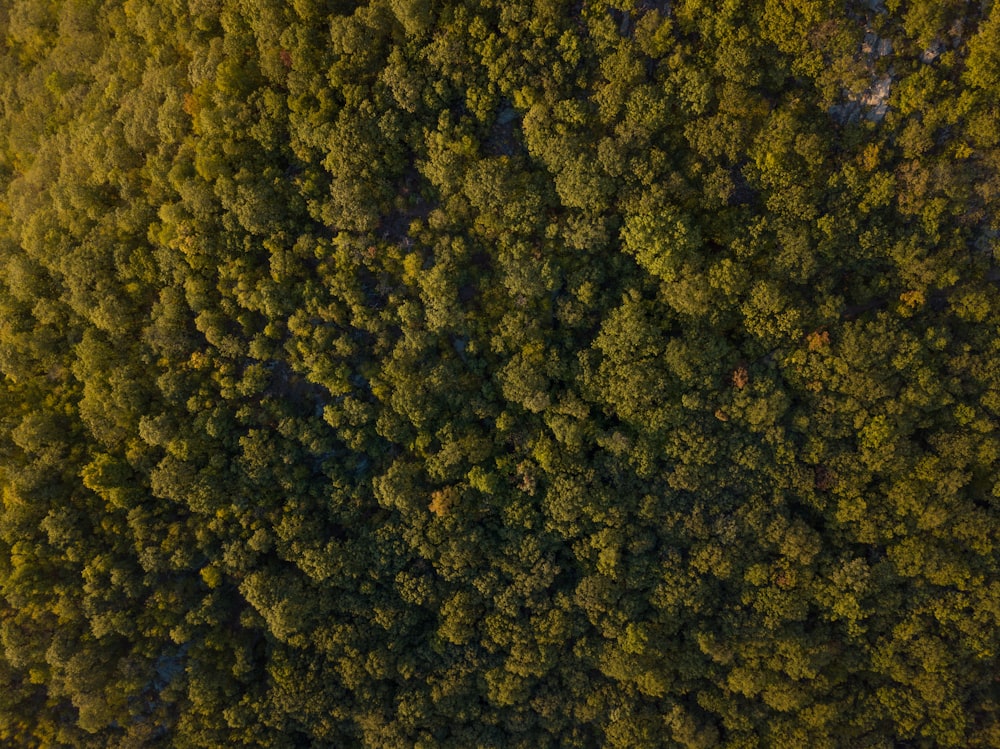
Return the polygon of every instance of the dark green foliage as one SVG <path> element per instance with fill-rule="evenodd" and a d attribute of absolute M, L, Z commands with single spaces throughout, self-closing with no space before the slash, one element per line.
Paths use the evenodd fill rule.
<path fill-rule="evenodd" d="M 1000 12 L 996 4 L 911 2 L 475 2 L 300 0 L 21 0 L 0 6 L 0 745 L 15 747 L 831 747 L 1000 747 L 1000 431 L 1000 254 Z"/>

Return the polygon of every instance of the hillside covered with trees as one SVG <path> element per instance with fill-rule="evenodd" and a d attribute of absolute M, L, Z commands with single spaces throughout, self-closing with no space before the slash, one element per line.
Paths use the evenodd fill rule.
<path fill-rule="evenodd" d="M 3 747 L 312 747 L 410 749 L 1000 747 L 1000 3 L 957 0 L 773 0 L 9 0 L 0 4 L 0 737 Z"/>

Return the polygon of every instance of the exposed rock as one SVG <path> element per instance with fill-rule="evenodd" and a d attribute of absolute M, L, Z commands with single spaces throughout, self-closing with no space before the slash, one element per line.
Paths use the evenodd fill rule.
<path fill-rule="evenodd" d="M 488 154 L 498 156 L 514 156 L 521 148 L 516 136 L 516 129 L 518 128 L 521 115 L 509 101 L 504 101 L 499 108 L 489 136 L 484 144 Z"/>
<path fill-rule="evenodd" d="M 860 117 L 861 113 L 861 105 L 859 101 L 851 100 L 844 103 L 831 106 L 828 111 L 829 115 L 838 123 L 842 125 L 857 121 Z"/>
<path fill-rule="evenodd" d="M 632 28 L 631 12 L 627 11 L 623 11 L 613 7 L 608 9 L 613 21 L 618 25 L 618 31 L 621 36 L 627 38 L 631 38 Z"/>
<path fill-rule="evenodd" d="M 847 101 L 829 107 L 828 114 L 841 125 L 857 121 L 862 117 L 870 121 L 880 123 L 888 112 L 888 101 L 894 74 L 892 69 L 886 74 L 876 77 L 875 65 L 878 60 L 893 53 L 893 45 L 891 39 L 881 38 L 873 29 L 867 28 L 859 53 L 864 58 L 867 68 L 873 77 L 871 86 L 859 95 L 847 92 Z"/>
<path fill-rule="evenodd" d="M 619 34 L 624 37 L 630 36 L 631 32 L 631 15 L 629 11 L 625 11 L 621 20 L 619 30 Z"/>
<path fill-rule="evenodd" d="M 514 122 L 520 116 L 513 106 L 508 105 L 501 108 L 496 117 L 496 124 L 500 126 L 508 125 Z"/>
<path fill-rule="evenodd" d="M 866 34 L 862 43 L 861 52 L 869 58 L 868 63 L 872 64 L 879 58 L 892 54 L 893 48 L 891 40 L 885 38 L 881 38 L 873 31 L 869 30 Z"/>
<path fill-rule="evenodd" d="M 864 116 L 872 122 L 882 122 L 888 110 L 888 100 L 891 88 L 892 80 L 891 76 L 887 74 L 879 78 L 861 97 L 861 104 L 868 108 Z"/>
<path fill-rule="evenodd" d="M 759 200 L 760 196 L 758 192 L 752 187 L 741 169 L 737 167 L 730 168 L 729 175 L 733 186 L 729 195 L 727 203 L 731 206 L 751 204 Z"/>
<path fill-rule="evenodd" d="M 957 49 L 963 41 L 965 28 L 965 20 L 959 16 L 955 21 L 950 28 L 948 34 L 951 39 L 952 47 Z"/>
<path fill-rule="evenodd" d="M 925 64 L 931 64 L 935 62 L 945 50 L 945 45 L 939 40 L 935 40 L 928 49 L 921 52 L 920 61 Z"/>

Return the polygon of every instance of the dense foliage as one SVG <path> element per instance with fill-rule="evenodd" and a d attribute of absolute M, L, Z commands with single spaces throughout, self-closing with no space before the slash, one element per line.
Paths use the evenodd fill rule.
<path fill-rule="evenodd" d="M 1000 293 L 1000 3 L 920 0 L 583 0 L 370 0 L 9 0 L 0 7 L 0 744 L 12 747 L 1000 747 Z"/>

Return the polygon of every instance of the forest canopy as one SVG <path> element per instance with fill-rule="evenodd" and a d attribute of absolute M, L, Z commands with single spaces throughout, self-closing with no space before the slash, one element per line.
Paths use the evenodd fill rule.
<path fill-rule="evenodd" d="M 709 748 L 1000 747 L 1000 3 L 920 0 L 461 0 L 11 0 L 0 7 L 0 742 L 7 747 Z"/>

